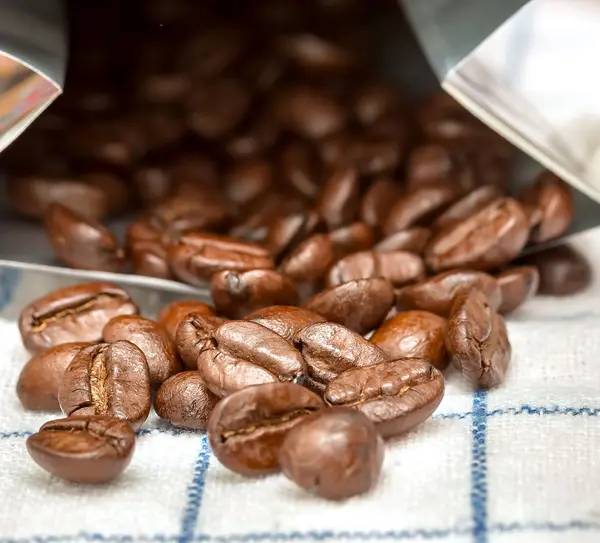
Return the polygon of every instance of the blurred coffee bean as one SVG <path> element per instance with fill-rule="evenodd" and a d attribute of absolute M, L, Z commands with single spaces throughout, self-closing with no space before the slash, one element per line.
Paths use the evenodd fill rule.
<path fill-rule="evenodd" d="M 535 266 L 517 266 L 506 270 L 497 276 L 498 285 L 501 291 L 502 302 L 497 310 L 501 314 L 507 314 L 519 308 L 523 303 L 536 294 L 538 290 L 540 277 L 538 270 Z"/>
<path fill-rule="evenodd" d="M 361 124 L 368 126 L 389 114 L 398 110 L 400 106 L 400 94 L 398 90 L 390 86 L 379 84 L 371 84 L 365 86 L 359 90 L 355 98 L 354 105 L 354 111 L 355 115 Z"/>
<path fill-rule="evenodd" d="M 283 255 L 293 250 L 302 242 L 314 233 L 326 230 L 325 226 L 319 215 L 315 211 L 307 210 L 309 211 L 277 217 L 272 221 L 269 226 L 265 244 L 275 259 L 279 259 Z"/>
<path fill-rule="evenodd" d="M 295 336 L 300 330 L 313 323 L 327 321 L 324 317 L 306 309 L 300 307 L 290 306 L 273 306 L 258 310 L 246 316 L 245 319 L 259 324 L 275 332 L 289 341 L 293 340 Z"/>
<path fill-rule="evenodd" d="M 238 205 L 246 204 L 269 190 L 273 182 L 273 172 L 270 163 L 266 161 L 251 160 L 251 161 L 236 162 L 228 173 L 225 189 L 225 194 L 230 201 Z"/>
<path fill-rule="evenodd" d="M 216 165 L 212 160 L 205 156 L 195 153 L 180 153 L 175 155 L 170 162 L 169 167 L 169 172 L 174 185 L 184 185 L 191 183 L 207 189 L 213 187 L 218 188 L 219 178 Z"/>
<path fill-rule="evenodd" d="M 414 227 L 396 232 L 384 238 L 373 247 L 373 251 L 382 252 L 407 251 L 420 255 L 423 254 L 425 248 L 432 234 L 430 229 L 420 227 Z"/>
<path fill-rule="evenodd" d="M 172 104 L 180 102 L 190 89 L 191 81 L 189 77 L 186 73 L 177 71 L 157 71 L 141 73 L 135 85 L 137 98 L 141 103 L 160 104 Z"/>
<path fill-rule="evenodd" d="M 319 195 L 322 174 L 319 170 L 316 156 L 313 150 L 308 143 L 298 141 L 290 143 L 282 150 L 281 157 L 281 164 L 282 174 L 286 182 L 302 195 L 308 198 L 313 199 Z"/>
<path fill-rule="evenodd" d="M 174 188 L 173 181 L 170 173 L 164 165 L 159 163 L 145 163 L 138 166 L 135 171 L 133 177 L 137 196 L 143 207 L 151 207 L 168 197 L 172 192 Z"/>
<path fill-rule="evenodd" d="M 243 124 L 228 140 L 225 144 L 225 150 L 229 156 L 235 160 L 247 159 L 261 156 L 270 149 L 277 141 L 279 134 L 279 126 L 269 111 L 260 113 Z"/>
<path fill-rule="evenodd" d="M 333 72 L 345 72 L 355 66 L 355 60 L 350 52 L 334 43 L 314 34 L 306 33 L 282 36 L 277 43 L 280 54 L 291 61 L 296 66 L 308 72 L 322 72 L 329 75 Z"/>
<path fill-rule="evenodd" d="M 345 225 L 353 221 L 358 211 L 359 201 L 359 184 L 357 172 L 350 168 L 336 168 L 324 185 L 316 205 L 316 209 L 319 214 L 326 222 L 329 228 L 334 229 Z"/>
<path fill-rule="evenodd" d="M 134 274 L 162 279 L 173 279 L 173 275 L 169 266 L 167 256 L 167 250 L 160 243 L 152 242 L 142 242 L 133 244 L 129 248 L 129 255 L 131 263 L 131 269 Z"/>
<path fill-rule="evenodd" d="M 335 257 L 335 247 L 329 235 L 325 234 L 315 234 L 304 241 L 286 256 L 280 265 L 279 270 L 298 284 L 305 283 L 312 283 L 318 281 L 324 277 L 327 271 L 334 261 Z"/>
<path fill-rule="evenodd" d="M 502 192 L 496 187 L 492 185 L 484 185 L 472 191 L 454 203 L 444 212 L 439 215 L 432 224 L 432 229 L 438 231 L 457 223 L 475 213 L 482 208 L 502 196 Z"/>
<path fill-rule="evenodd" d="M 366 191 L 362 198 L 360 206 L 360 217 L 363 222 L 373 227 L 380 228 L 384 225 L 389 214 L 395 203 L 402 193 L 400 187 L 396 182 L 389 179 L 381 179 L 372 183 Z"/>
<path fill-rule="evenodd" d="M 330 238 L 335 247 L 337 257 L 340 258 L 348 254 L 369 249 L 374 246 L 375 238 L 375 233 L 372 227 L 361 222 L 357 222 L 344 226 L 330 232 Z"/>

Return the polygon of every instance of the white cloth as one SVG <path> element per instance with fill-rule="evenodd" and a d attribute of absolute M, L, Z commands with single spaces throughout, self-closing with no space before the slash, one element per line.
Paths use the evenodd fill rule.
<path fill-rule="evenodd" d="M 203 434 L 174 430 L 154 417 L 142 429 L 132 463 L 120 479 L 106 486 L 88 487 L 66 483 L 45 473 L 26 455 L 25 437 L 55 415 L 24 412 L 15 396 L 15 383 L 27 355 L 20 343 L 15 318 L 23 304 L 57 286 L 49 280 L 6 270 L 0 276 L 0 298 L 3 303 L 0 324 L 0 542 L 44 543 L 89 541 L 112 542 L 160 541 L 254 542 L 269 541 L 428 541 L 476 543 L 599 542 L 600 536 L 600 281 L 587 292 L 567 299 L 536 298 L 508 322 L 513 355 L 508 381 L 494 392 L 475 393 L 453 370 L 448 372 L 446 397 L 432 420 L 388 445 L 381 482 L 371 494 L 341 503 L 330 503 L 306 494 L 280 475 L 252 481 L 226 471 L 211 455 Z M 586 234 L 575 243 L 600 265 L 600 232 Z M 145 295 L 137 301 L 159 305 L 154 297 Z"/>

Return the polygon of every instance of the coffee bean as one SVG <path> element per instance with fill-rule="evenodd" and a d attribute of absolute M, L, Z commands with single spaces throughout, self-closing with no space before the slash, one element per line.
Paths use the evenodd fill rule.
<path fill-rule="evenodd" d="M 366 340 L 362 336 L 339 324 L 326 322 L 312 324 L 299 331 L 294 339 L 294 343 L 301 353 L 306 363 L 308 370 L 308 381 L 307 386 L 321 392 L 330 381 L 342 372 L 354 367 L 368 366 L 388 360 L 388 358 L 380 348 Z"/>
<path fill-rule="evenodd" d="M 266 242 L 265 244 L 274 258 L 278 259 L 282 256 L 296 249 L 298 245 L 310 236 L 314 234 L 325 230 L 323 221 L 315 211 L 309 210 L 308 211 L 276 217 L 269 225 Z"/>
<path fill-rule="evenodd" d="M 322 72 L 329 74 L 332 72 L 346 71 L 355 65 L 355 61 L 350 52 L 334 43 L 314 34 L 308 33 L 299 33 L 299 34 L 284 36 L 278 40 L 278 50 L 283 56 L 299 67 L 309 72 Z"/>
<path fill-rule="evenodd" d="M 153 321 L 139 316 L 124 315 L 111 319 L 105 326 L 102 333 L 105 341 L 111 343 L 124 340 L 129 341 L 139 348 L 146 357 L 149 370 L 150 384 L 154 386 L 158 385 L 168 378 L 181 370 L 181 364 L 177 356 L 173 345 L 165 329 Z"/>
<path fill-rule="evenodd" d="M 458 163 L 448 147 L 440 144 L 426 144 L 415 147 L 409 156 L 406 169 L 407 185 L 411 191 L 430 183 L 436 183 L 445 180 L 460 180 L 459 185 L 463 186 L 464 180 L 463 165 Z M 474 180 L 469 179 L 467 185 L 474 185 Z M 466 172 L 468 176 L 471 172 L 468 168 Z"/>
<path fill-rule="evenodd" d="M 523 191 L 521 198 L 525 203 L 538 208 L 541 212 L 541 220 L 531 232 L 530 239 L 537 244 L 558 238 L 567 231 L 572 222 L 574 213 L 574 207 L 571 187 L 551 172 L 543 172 L 534 183 Z"/>
<path fill-rule="evenodd" d="M 314 151 L 307 143 L 298 141 L 288 144 L 283 150 L 281 154 L 281 166 L 282 174 L 286 182 L 302 195 L 313 200 L 319 194 L 322 175 L 320 171 L 318 160 Z"/>
<path fill-rule="evenodd" d="M 288 433 L 311 415 L 324 407 L 322 400 L 313 393 L 303 387 L 290 383 L 271 383 L 246 388 L 232 394 L 219 402 L 213 412 L 209 422 L 208 433 L 212 451 L 220 462 L 232 471 L 247 476 L 259 476 L 278 471 L 279 467 L 277 456 L 282 443 Z"/>
<path fill-rule="evenodd" d="M 212 394 L 197 371 L 186 371 L 174 375 L 162 383 L 157 392 L 154 404 L 155 410 L 158 416 L 169 421 L 173 425 L 180 428 L 206 430 L 209 418 L 219 398 Z"/>
<path fill-rule="evenodd" d="M 378 277 L 383 277 L 387 279 L 395 286 L 400 286 L 423 279 L 425 272 L 425 267 L 422 258 L 415 254 L 403 251 L 387 252 L 364 251 L 349 255 L 341 259 L 329 269 L 326 280 L 326 284 L 331 287 L 359 279 L 364 279 Z"/>
<path fill-rule="evenodd" d="M 360 412 L 342 408 L 335 408 L 322 411 L 313 415 L 289 432 L 279 451 L 278 460 L 284 474 L 302 488 L 324 498 L 334 500 L 343 500 L 370 491 L 377 483 L 383 462 L 384 448 L 382 439 L 373 424 Z"/>
<path fill-rule="evenodd" d="M 177 328 L 177 332 L 175 335 L 175 344 L 179 355 L 187 367 L 191 369 L 197 369 L 198 365 L 198 356 L 201 351 L 214 347 L 212 339 L 214 333 L 217 328 L 226 321 L 220 317 L 213 315 L 208 315 L 201 313 L 188 313 L 181 322 Z"/>
<path fill-rule="evenodd" d="M 444 212 L 436 218 L 431 227 L 437 231 L 441 230 L 459 222 L 467 218 L 488 204 L 501 197 L 502 193 L 498 187 L 491 185 L 484 185 L 473 190 L 457 201 Z"/>
<path fill-rule="evenodd" d="M 59 344 L 77 341 L 88 342 L 99 342 L 102 338 L 102 329 L 109 320 L 118 315 L 132 315 L 137 313 L 138 309 L 125 291 L 112 284 L 97 282 L 77 285 L 56 290 L 31 303 L 22 310 L 19 319 L 19 329 L 23 343 L 29 352 L 34 354 Z"/>
<path fill-rule="evenodd" d="M 335 248 L 337 257 L 342 257 L 348 254 L 369 249 L 373 247 L 375 240 L 375 233 L 372 227 L 364 223 L 358 222 L 347 225 L 330 232 L 330 238 Z"/>
<path fill-rule="evenodd" d="M 220 398 L 248 386 L 280 380 L 302 382 L 306 373 L 306 365 L 302 357 L 292 344 L 274 332 L 254 322 L 237 321 L 223 323 L 213 333 L 215 348 L 201 351 L 198 358 L 198 368 L 209 389 Z"/>
<path fill-rule="evenodd" d="M 497 276 L 497 281 L 501 291 L 502 301 L 497 311 L 501 314 L 507 314 L 517 309 L 528 299 L 534 296 L 538 290 L 540 276 L 537 268 L 533 266 L 519 266 L 508 269 Z"/>
<path fill-rule="evenodd" d="M 46 350 L 34 356 L 25 364 L 19 376 L 16 388 L 17 395 L 23 407 L 28 410 L 53 411 L 60 410 L 58 399 L 58 392 L 65 370 L 73 358 L 82 349 L 91 345 L 91 343 L 64 343 Z"/>
<path fill-rule="evenodd" d="M 261 156 L 271 149 L 278 140 L 279 132 L 279 126 L 274 117 L 270 111 L 259 111 L 257 114 L 253 115 L 239 127 L 231 136 L 225 144 L 225 150 L 228 155 L 235 160 L 255 158 Z"/>
<path fill-rule="evenodd" d="M 68 416 L 89 416 L 98 415 L 127 420 L 135 430 L 139 428 L 147 418 L 151 407 L 150 378 L 146 358 L 140 349 L 128 341 L 117 341 L 111 344 L 100 344 L 81 349 L 74 357 L 64 373 L 59 391 L 59 401 L 62 411 Z"/>
<path fill-rule="evenodd" d="M 294 337 L 300 330 L 309 325 L 318 322 L 325 322 L 327 319 L 318 314 L 303 308 L 291 306 L 274 306 L 258 310 L 246 316 L 245 320 L 255 322 L 275 332 L 289 341 L 293 341 Z"/>
<path fill-rule="evenodd" d="M 342 152 L 342 164 L 356 168 L 361 175 L 366 176 L 389 175 L 397 168 L 402 157 L 402 152 L 405 144 L 404 137 L 400 138 L 392 138 L 385 136 L 379 136 L 375 135 L 363 137 L 356 137 L 349 140 Z M 373 125 L 369 131 L 374 131 L 375 125 Z"/>
<path fill-rule="evenodd" d="M 399 94 L 396 90 L 389 86 L 380 84 L 370 84 L 360 89 L 354 101 L 354 114 L 361 124 L 368 126 L 387 115 L 398 110 L 400 106 Z"/>
<path fill-rule="evenodd" d="M 390 211 L 383 226 L 383 232 L 387 236 L 415 225 L 421 225 L 428 222 L 431 218 L 453 202 L 460 195 L 457 189 L 453 184 L 446 182 L 428 184 L 404 195 L 398 199 Z"/>
<path fill-rule="evenodd" d="M 357 171 L 351 168 L 340 167 L 342 168 L 336 168 L 326 182 L 316 204 L 316 210 L 321 217 L 325 220 L 330 230 L 336 229 L 353 221 L 358 211 L 359 202 L 359 185 Z"/>
<path fill-rule="evenodd" d="M 133 175 L 133 181 L 135 185 L 136 195 L 144 207 L 152 207 L 168 197 L 172 194 L 174 187 L 173 179 L 167 169 L 160 163 L 154 163 L 149 161 L 139 165 L 136 169 Z"/>
<path fill-rule="evenodd" d="M 213 302 L 218 313 L 230 318 L 239 319 L 260 308 L 276 305 L 294 305 L 298 303 L 299 299 L 298 291 L 294 283 L 287 277 L 272 270 L 254 270 L 246 272 L 225 271 L 214 274 L 211 281 L 211 294 Z"/>
<path fill-rule="evenodd" d="M 59 204 L 53 204 L 48 210 L 45 217 L 45 224 L 46 232 L 54 250 L 56 257 L 62 262 L 73 268 L 79 269 L 118 272 L 122 270 L 125 264 L 125 254 L 115 236 L 105 227 L 98 222 L 85 219 L 76 213 Z"/>
<path fill-rule="evenodd" d="M 216 272 L 225 270 L 238 271 L 246 271 L 254 269 L 272 269 L 274 264 L 266 249 L 258 245 L 212 234 L 198 233 L 189 233 L 181 236 L 178 244 L 169 249 L 169 261 L 174 274 L 183 281 L 193 285 L 204 286 Z"/>
<path fill-rule="evenodd" d="M 273 183 L 273 173 L 271 165 L 268 161 L 260 160 L 248 160 L 235 163 L 227 177 L 225 193 L 229 200 L 241 206 L 268 191 Z"/>
<path fill-rule="evenodd" d="M 492 388 L 498 385 L 503 381 L 508 368 L 511 355 L 511 346 L 508 338 L 506 326 L 503 318 L 494 311 L 485 295 L 480 291 L 473 289 L 461 293 L 457 296 L 446 329 L 445 344 L 453 364 L 462 374 L 467 381 L 479 388 Z"/>
<path fill-rule="evenodd" d="M 438 407 L 444 395 L 445 388 L 443 375 L 425 359 L 413 358 L 401 358 L 365 368 L 355 368 L 346 371 L 330 382 L 325 391 L 325 401 L 331 406 L 349 406 L 360 411 L 375 424 L 383 438 L 388 438 L 403 434 L 428 419 Z"/>
<path fill-rule="evenodd" d="M 405 230 L 401 230 L 390 235 L 380 241 L 373 247 L 373 251 L 382 252 L 408 251 L 420 255 L 422 254 L 432 234 L 430 229 L 419 227 L 413 227 Z"/>
<path fill-rule="evenodd" d="M 363 222 L 373 227 L 379 228 L 384 225 L 391 210 L 396 202 L 400 197 L 402 193 L 399 184 L 389 179 L 380 179 L 371 184 L 362 198 L 360 206 L 360 217 Z"/>
<path fill-rule="evenodd" d="M 302 306 L 321 315 L 328 321 L 335 322 L 343 325 L 359 334 L 364 335 L 376 328 L 383 320 L 395 302 L 393 286 L 387 279 L 379 278 L 360 279 L 342 284 L 323 291 L 309 298 Z"/>
<path fill-rule="evenodd" d="M 456 270 L 442 273 L 417 284 L 407 286 L 397 291 L 397 298 L 398 306 L 413 309 L 418 309 L 431 312 L 446 317 L 450 314 L 454 299 L 458 293 L 464 290 L 476 289 L 482 291 L 486 296 L 491 306 L 496 310 L 502 303 L 502 293 L 497 281 L 494 277 L 484 272 L 469 270 Z"/>
<path fill-rule="evenodd" d="M 425 260 L 429 268 L 436 272 L 458 268 L 471 268 L 485 271 L 499 267 L 517 257 L 527 241 L 529 230 L 527 217 L 518 202 L 511 198 L 503 198 L 494 201 L 467 218 L 443 230 L 431 239 L 425 251 Z"/>
<path fill-rule="evenodd" d="M 280 265 L 280 271 L 289 277 L 298 284 L 315 282 L 322 278 L 335 259 L 335 248 L 329 235 L 323 234 L 315 234 L 304 241 L 294 250 L 286 256 Z"/>
<path fill-rule="evenodd" d="M 568 245 L 559 245 L 529 255 L 519 261 L 520 264 L 533 266 L 537 268 L 539 273 L 539 287 L 537 293 L 542 295 L 559 296 L 566 296 L 585 291 L 593 280 L 593 272 L 590 264 L 584 255 L 574 248 Z"/>
<path fill-rule="evenodd" d="M 444 342 L 444 336 L 447 324 L 447 320 L 435 314 L 424 311 L 414 310 L 401 313 L 383 323 L 375 332 L 369 341 L 381 348 L 384 353 L 391 359 L 406 358 L 420 358 L 426 360 L 437 369 L 444 370 L 449 363 Z"/>
<path fill-rule="evenodd" d="M 181 322 L 191 313 L 202 315 L 214 315 L 214 309 L 200 300 L 191 299 L 189 300 L 180 300 L 170 303 L 161 310 L 156 320 L 158 324 L 164 328 L 172 341 L 176 341 L 177 330 Z M 195 361 L 193 366 L 195 367 Z"/>
<path fill-rule="evenodd" d="M 131 462 L 135 444 L 135 434 L 127 421 L 98 416 L 90 417 L 72 417 L 51 421 L 44 424 L 39 431 L 28 438 L 26 444 L 29 455 L 41 468 L 53 475 L 71 482 L 87 484 L 100 484 L 110 482 L 119 476 Z"/>
<path fill-rule="evenodd" d="M 173 276 L 167 260 L 167 250 L 158 243 L 150 242 L 141 242 L 130 246 L 129 253 L 133 273 L 139 275 L 164 279 L 172 279 Z"/>

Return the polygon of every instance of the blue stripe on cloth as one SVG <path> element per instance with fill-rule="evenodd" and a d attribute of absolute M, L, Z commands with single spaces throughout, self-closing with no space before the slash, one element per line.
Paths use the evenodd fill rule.
<path fill-rule="evenodd" d="M 0 268 L 0 310 L 4 308 L 10 301 L 21 279 L 21 274 L 19 270 L 12 268 Z"/>
<path fill-rule="evenodd" d="M 187 490 L 187 501 L 181 523 L 181 532 L 178 540 L 182 543 L 193 540 L 203 496 L 205 483 L 205 476 L 209 466 L 211 452 L 208 440 L 207 433 L 202 438 L 200 450 L 194 468 L 194 472 L 192 480 Z"/>
<path fill-rule="evenodd" d="M 487 543 L 488 539 L 487 514 L 487 399 L 487 391 L 478 391 L 473 395 L 472 444 L 471 479 L 471 489 L 470 496 L 473 526 L 473 535 L 475 543 Z"/>

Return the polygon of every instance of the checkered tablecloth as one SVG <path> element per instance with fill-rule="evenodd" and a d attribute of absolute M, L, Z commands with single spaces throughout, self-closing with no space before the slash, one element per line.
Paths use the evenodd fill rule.
<path fill-rule="evenodd" d="M 448 374 L 446 397 L 431 421 L 388 445 L 381 482 L 371 494 L 341 503 L 329 503 L 305 494 L 280 475 L 258 480 L 245 479 L 224 470 L 212 456 L 204 434 L 176 430 L 153 417 L 141 430 L 132 464 L 119 480 L 107 486 L 89 487 L 73 485 L 51 477 L 28 459 L 24 439 L 53 415 L 24 412 L 13 390 L 27 355 L 19 340 L 15 319 L 24 303 L 69 280 L 4 269 L 0 275 L 0 492 L 0 542 L 45 543 L 73 542 L 202 541 L 219 543 L 313 541 L 413 541 L 430 540 L 451 543 L 600 542 L 600 280 L 586 293 L 567 299 L 537 298 L 508 322 L 514 355 L 507 382 L 496 391 L 474 393 L 454 371 Z M 600 232 L 586 234 L 575 242 L 600 268 Z M 134 290 L 133 295 L 150 315 L 164 302 L 156 293 Z"/>

